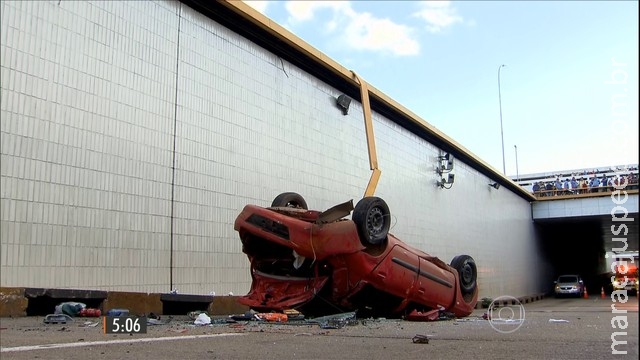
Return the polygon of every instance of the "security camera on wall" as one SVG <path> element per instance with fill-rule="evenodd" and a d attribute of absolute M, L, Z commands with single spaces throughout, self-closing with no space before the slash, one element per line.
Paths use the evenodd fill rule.
<path fill-rule="evenodd" d="M 454 159 L 452 156 L 451 158 L 447 160 L 447 162 L 442 168 L 443 171 L 451 171 L 453 169 L 453 165 Z"/>

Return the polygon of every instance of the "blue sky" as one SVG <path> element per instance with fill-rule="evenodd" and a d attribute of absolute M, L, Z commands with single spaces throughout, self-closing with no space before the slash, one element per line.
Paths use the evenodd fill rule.
<path fill-rule="evenodd" d="M 503 168 L 498 90 L 498 68 L 503 64 L 500 74 L 506 171 L 507 175 L 525 174 L 587 168 L 591 169 L 638 163 L 638 1 L 529 1 L 434 1 L 245 1 L 250 5 L 339 63 L 356 72 L 365 80 L 446 134 L 499 171 Z"/>

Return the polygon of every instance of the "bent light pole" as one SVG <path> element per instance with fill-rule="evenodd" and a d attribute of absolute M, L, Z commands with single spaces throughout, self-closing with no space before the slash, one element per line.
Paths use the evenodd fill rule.
<path fill-rule="evenodd" d="M 503 64 L 499 66 L 498 71 L 498 83 L 499 97 L 500 119 L 501 138 L 502 144 L 502 150 L 503 170 L 503 174 L 507 175 L 506 174 L 505 156 L 504 143 L 503 127 L 502 114 L 501 99 L 500 78 L 500 71 L 504 66 L 507 66 Z"/>

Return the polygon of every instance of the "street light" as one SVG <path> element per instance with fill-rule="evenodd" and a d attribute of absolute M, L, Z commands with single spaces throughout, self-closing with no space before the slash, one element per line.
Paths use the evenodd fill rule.
<path fill-rule="evenodd" d="M 498 71 L 498 84 L 499 96 L 500 118 L 501 135 L 502 147 L 503 168 L 503 172 L 506 176 L 505 154 L 504 145 L 503 125 L 502 116 L 501 98 L 500 79 L 500 72 L 502 68 L 507 66 L 503 64 L 499 66 Z"/>
<path fill-rule="evenodd" d="M 519 181 L 518 161 L 517 145 L 514 145 L 515 152 L 516 170 L 516 181 Z"/>

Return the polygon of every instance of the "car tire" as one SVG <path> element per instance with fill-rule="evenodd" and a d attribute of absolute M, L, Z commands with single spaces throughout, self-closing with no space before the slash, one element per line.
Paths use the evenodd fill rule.
<path fill-rule="evenodd" d="M 377 197 L 365 197 L 356 204 L 353 213 L 352 220 L 356 225 L 361 242 L 365 245 L 378 245 L 382 243 L 386 240 L 390 227 L 390 212 L 388 206 L 385 201 Z"/>
<path fill-rule="evenodd" d="M 463 294 L 471 294 L 476 290 L 477 286 L 477 268 L 476 264 L 474 260 L 471 256 L 467 255 L 460 255 L 455 257 L 451 262 L 451 266 L 458 271 L 459 277 L 460 289 Z"/>
<path fill-rule="evenodd" d="M 275 198 L 272 203 L 270 207 L 286 207 L 299 208 L 303 209 L 308 210 L 307 204 L 304 198 L 300 195 L 296 193 L 292 192 L 285 192 L 287 193 L 282 193 Z"/>

